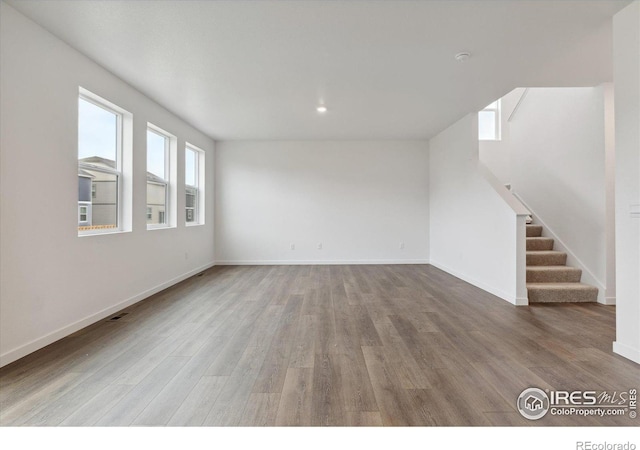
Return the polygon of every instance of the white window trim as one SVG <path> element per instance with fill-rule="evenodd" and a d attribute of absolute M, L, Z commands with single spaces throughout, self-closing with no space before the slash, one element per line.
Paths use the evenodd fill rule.
<path fill-rule="evenodd" d="M 187 222 L 185 215 L 184 217 L 186 227 L 200 226 L 205 225 L 205 197 L 204 193 L 205 183 L 205 151 L 187 142 L 185 146 L 185 163 L 186 161 L 186 151 L 189 150 L 194 151 L 196 157 L 195 159 L 196 185 L 187 185 L 185 180 L 185 186 L 184 197 L 186 202 L 186 188 L 194 188 L 196 191 L 196 195 L 194 213 L 194 222 Z M 186 216 L 186 204 L 183 212 Z"/>
<path fill-rule="evenodd" d="M 111 169 L 84 163 L 78 163 L 78 167 L 90 170 L 116 175 L 118 180 L 116 184 L 117 194 L 116 223 L 116 228 L 89 230 L 78 230 L 78 237 L 108 234 L 114 234 L 129 231 L 124 229 L 123 223 L 124 192 L 123 162 L 124 132 L 124 121 L 126 115 L 130 120 L 131 114 L 116 105 L 101 97 L 81 87 L 80 86 L 78 98 L 93 104 L 115 115 L 116 119 L 116 169 Z"/>
<path fill-rule="evenodd" d="M 160 136 L 165 139 L 165 175 L 163 179 L 163 183 L 159 182 L 153 182 L 157 184 L 164 184 L 165 188 L 165 219 L 164 223 L 158 224 L 147 224 L 147 230 L 155 230 L 175 227 L 173 200 L 174 196 L 172 196 L 175 183 L 172 181 L 174 172 L 173 167 L 175 158 L 172 157 L 174 153 L 174 149 L 176 142 L 176 137 L 151 123 L 147 122 L 147 130 Z"/>

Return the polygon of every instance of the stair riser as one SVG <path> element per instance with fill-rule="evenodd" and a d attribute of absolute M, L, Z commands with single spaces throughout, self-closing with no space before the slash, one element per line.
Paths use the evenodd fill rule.
<path fill-rule="evenodd" d="M 561 266 L 566 264 L 567 255 L 565 254 L 544 255 L 528 254 L 526 256 L 526 265 L 531 266 Z"/>
<path fill-rule="evenodd" d="M 531 270 L 527 270 L 526 277 L 526 281 L 529 283 L 545 283 L 568 282 L 580 282 L 581 278 L 581 270 L 568 268 L 565 270 L 541 271 Z"/>
<path fill-rule="evenodd" d="M 549 238 L 550 239 L 527 239 L 526 244 L 526 250 L 529 251 L 553 250 L 554 240 Z"/>
<path fill-rule="evenodd" d="M 548 290 L 528 289 L 528 293 L 529 303 L 558 303 L 589 302 L 596 302 L 598 293 L 597 289 L 593 290 L 583 290 L 569 291 L 565 290 L 561 291 Z"/>
<path fill-rule="evenodd" d="M 528 298 L 529 304 L 542 303 L 564 303 L 597 302 L 598 294 L 598 288 L 580 282 L 582 273 L 580 269 L 566 266 L 567 256 L 566 252 L 554 251 L 554 239 L 542 236 L 542 226 L 528 224 L 526 230 L 526 277 Z"/>
<path fill-rule="evenodd" d="M 529 224 L 526 228 L 526 237 L 540 237 L 542 233 L 542 226 L 534 225 L 530 226 Z"/>

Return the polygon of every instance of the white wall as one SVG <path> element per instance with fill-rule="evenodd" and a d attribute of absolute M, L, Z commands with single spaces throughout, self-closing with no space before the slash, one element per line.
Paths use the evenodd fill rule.
<path fill-rule="evenodd" d="M 604 302 L 607 276 L 606 253 L 605 109 L 605 86 L 590 88 L 531 88 L 510 124 L 510 144 L 512 175 L 512 189 L 534 213 L 536 221 L 545 226 L 545 234 L 555 238 L 555 249 L 566 251 L 568 255 L 568 264 L 583 269 L 582 281 L 599 287 L 599 301 Z"/>
<path fill-rule="evenodd" d="M 214 259 L 213 194 L 214 151 L 213 141 L 188 125 L 2 2 L 1 7 L 1 56 L 0 186 L 2 194 L 0 244 L 0 364 L 4 365 L 110 314 L 212 264 Z M 133 114 L 133 232 L 78 238 L 77 232 L 77 119 L 79 85 L 111 101 Z M 147 231 L 145 214 L 146 192 L 145 134 L 147 120 L 178 137 L 178 186 L 184 184 L 184 140 L 206 150 L 207 195 L 211 206 L 206 209 L 206 225 L 186 228 L 183 220 L 184 196 L 180 191 L 177 208 L 180 217 L 177 228 Z"/>
<path fill-rule="evenodd" d="M 231 141 L 218 143 L 216 151 L 216 264 L 365 263 L 428 263 L 428 145 L 426 141 Z"/>
<path fill-rule="evenodd" d="M 512 175 L 511 170 L 510 134 L 509 119 L 520 101 L 526 93 L 526 88 L 517 88 L 512 91 L 501 98 L 500 120 L 501 132 L 501 139 L 493 141 L 491 140 L 483 140 L 479 141 L 479 156 L 480 160 L 500 181 L 503 185 L 510 184 Z"/>
<path fill-rule="evenodd" d="M 614 65 L 615 111 L 616 175 L 616 220 L 617 316 L 616 339 L 612 349 L 616 352 L 640 364 L 640 1 L 636 1 L 614 16 Z"/>
<path fill-rule="evenodd" d="M 484 177 L 478 167 L 478 135 L 477 114 L 470 114 L 441 133 L 430 141 L 429 180 L 430 230 L 430 259 L 432 264 L 464 280 L 515 304 L 527 304 L 526 293 L 523 286 L 524 254 L 524 216 L 520 216 Z"/>
<path fill-rule="evenodd" d="M 604 295 L 606 304 L 615 304 L 616 294 L 615 238 L 615 124 L 614 91 L 613 83 L 606 83 L 603 85 L 604 91 L 604 113 L 605 161 L 604 165 L 605 175 L 605 239 L 606 259 L 605 263 L 606 271 L 605 290 Z"/>

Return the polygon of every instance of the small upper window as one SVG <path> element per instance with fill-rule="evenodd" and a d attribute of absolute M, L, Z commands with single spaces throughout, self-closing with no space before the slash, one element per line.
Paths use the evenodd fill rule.
<path fill-rule="evenodd" d="M 479 140 L 501 140 L 500 131 L 500 100 L 497 100 L 478 113 L 478 118 Z"/>

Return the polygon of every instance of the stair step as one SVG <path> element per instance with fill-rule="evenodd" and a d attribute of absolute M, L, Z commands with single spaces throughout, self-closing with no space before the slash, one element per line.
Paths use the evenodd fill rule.
<path fill-rule="evenodd" d="M 582 270 L 573 267 L 563 266 L 530 266 L 526 268 L 526 279 L 527 283 L 546 283 L 569 282 L 576 283 L 581 281 Z"/>
<path fill-rule="evenodd" d="M 526 266 L 561 266 L 566 264 L 567 254 L 563 252 L 555 251 L 526 251 Z"/>
<path fill-rule="evenodd" d="M 539 237 L 541 236 L 543 227 L 540 225 L 531 225 L 527 224 L 526 227 L 526 237 Z"/>
<path fill-rule="evenodd" d="M 597 301 L 598 290 L 596 287 L 581 283 L 527 283 L 528 298 L 530 303 L 536 303 L 593 302 Z"/>
<path fill-rule="evenodd" d="M 526 237 L 526 251 L 547 250 L 553 250 L 554 243 L 554 239 L 550 238 L 542 237 Z"/>

